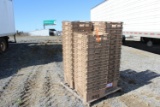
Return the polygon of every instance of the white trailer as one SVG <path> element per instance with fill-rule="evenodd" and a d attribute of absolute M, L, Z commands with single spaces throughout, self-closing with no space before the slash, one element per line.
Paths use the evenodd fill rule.
<path fill-rule="evenodd" d="M 15 23 L 14 18 L 13 5 L 13 1 L 11 0 L 0 0 L 0 53 L 4 52 L 6 50 L 8 46 L 8 42 L 9 36 L 14 35 L 15 35 Z"/>
<path fill-rule="evenodd" d="M 123 35 L 126 36 L 137 36 L 141 37 L 141 41 L 143 41 L 147 43 L 147 44 L 151 46 L 153 43 L 153 41 L 160 39 L 160 0 L 105 0 L 105 1 L 91 9 L 91 20 L 94 21 L 120 21 L 124 23 L 123 30 Z"/>
<path fill-rule="evenodd" d="M 30 36 L 53 36 L 57 35 L 57 31 L 54 29 L 43 29 L 41 30 L 37 30 L 29 32 L 28 32 Z"/>

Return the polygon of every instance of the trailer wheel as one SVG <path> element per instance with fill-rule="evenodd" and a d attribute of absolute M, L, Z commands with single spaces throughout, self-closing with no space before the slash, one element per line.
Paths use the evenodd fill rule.
<path fill-rule="evenodd" d="M 147 42 L 147 46 L 150 47 L 154 46 L 153 45 L 153 41 L 151 40 L 150 40 Z"/>
<path fill-rule="evenodd" d="M 0 53 L 2 53 L 6 51 L 7 47 L 7 43 L 5 39 L 4 38 L 0 38 Z"/>
<path fill-rule="evenodd" d="M 126 40 L 126 39 L 125 35 L 122 35 L 122 43 L 125 44 Z"/>

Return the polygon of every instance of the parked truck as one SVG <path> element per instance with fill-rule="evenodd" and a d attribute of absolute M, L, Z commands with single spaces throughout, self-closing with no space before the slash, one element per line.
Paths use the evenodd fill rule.
<path fill-rule="evenodd" d="M 105 0 L 103 2 L 91 9 L 91 20 L 94 21 L 120 21 L 124 23 L 123 34 L 123 38 L 125 41 L 125 37 L 128 36 L 137 36 L 141 38 L 141 41 L 147 43 L 148 46 L 152 46 L 155 41 L 159 41 L 160 39 L 160 0 Z"/>
<path fill-rule="evenodd" d="M 0 0 L 0 53 L 3 53 L 8 48 L 8 44 L 9 36 L 14 35 L 15 35 L 15 23 L 14 18 L 13 5 L 13 1 L 11 0 Z"/>

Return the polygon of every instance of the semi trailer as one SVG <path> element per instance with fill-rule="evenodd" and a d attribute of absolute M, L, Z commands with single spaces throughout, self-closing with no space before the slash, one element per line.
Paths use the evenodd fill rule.
<path fill-rule="evenodd" d="M 9 36 L 15 35 L 15 23 L 14 18 L 13 5 L 13 1 L 11 0 L 0 0 L 0 53 L 1 53 L 5 52 L 8 47 L 8 44 Z"/>
<path fill-rule="evenodd" d="M 141 41 L 147 43 L 148 46 L 152 46 L 156 41 L 160 42 L 160 0 L 106 0 L 91 9 L 91 21 L 118 21 L 123 22 L 123 40 L 125 40 L 125 37 L 130 36 L 137 36 L 141 38 Z"/>

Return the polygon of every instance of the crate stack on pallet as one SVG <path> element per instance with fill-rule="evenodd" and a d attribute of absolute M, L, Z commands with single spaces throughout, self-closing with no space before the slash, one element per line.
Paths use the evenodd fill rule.
<path fill-rule="evenodd" d="M 110 34 L 110 46 L 109 61 L 109 71 L 107 72 L 111 75 L 108 75 L 108 81 L 106 82 L 111 83 L 113 82 L 113 85 L 117 85 L 117 81 L 119 80 L 120 74 L 119 75 L 120 71 L 119 73 L 120 65 L 120 57 L 121 53 L 122 37 L 122 23 L 107 22 L 109 23 L 107 23 L 107 27 L 106 31 Z"/>
<path fill-rule="evenodd" d="M 72 62 L 73 58 L 73 43 L 71 42 L 73 42 L 72 38 L 73 40 L 72 34 L 73 36 L 73 27 L 70 22 L 64 22 L 62 23 L 63 27 L 62 30 L 63 28 L 62 36 L 63 36 L 62 40 L 63 48 L 63 60 L 64 72 L 65 70 L 64 74 L 64 78 L 66 83 L 68 83 L 71 88 L 75 87 L 72 85 L 74 85 L 73 81 L 74 83 L 73 78 L 73 60 Z"/>
<path fill-rule="evenodd" d="M 100 41 L 98 41 L 99 38 L 94 35 L 92 34 L 94 33 L 89 34 L 83 33 L 74 33 L 74 48 L 75 46 L 74 52 L 75 56 L 74 57 L 74 63 L 75 85 L 75 89 L 79 94 L 85 101 L 89 101 L 93 99 L 97 98 L 105 94 L 107 77 L 108 73 L 109 53 L 109 40 L 107 39 L 108 35 L 109 34 L 100 35 Z"/>
<path fill-rule="evenodd" d="M 74 47 L 73 44 L 73 38 L 74 40 L 73 35 L 74 37 L 73 32 L 91 32 L 92 30 L 92 26 L 91 22 L 79 22 L 75 21 L 75 22 L 64 21 L 62 24 L 63 28 L 62 26 L 63 32 L 62 31 L 63 39 L 62 37 L 63 41 L 62 39 L 63 45 L 63 58 L 64 72 L 65 70 L 64 74 L 64 78 L 66 83 L 68 83 L 68 85 L 72 88 L 74 88 L 75 81 L 74 80 L 74 71 L 73 52 Z"/>
<path fill-rule="evenodd" d="M 93 100 L 98 99 L 106 95 L 106 92 L 111 89 L 118 86 L 117 85 L 117 84 L 119 76 L 119 68 L 121 41 L 121 39 L 122 23 L 96 22 L 63 22 L 63 52 L 64 68 L 65 82 L 71 87 L 69 88 L 74 88 L 77 92 L 83 99 L 86 102 Z M 72 81 L 72 84 L 69 82 Z M 121 27 L 118 26 L 121 25 Z M 69 38 L 71 39 L 66 39 Z"/>
<path fill-rule="evenodd" d="M 107 82 L 107 84 L 108 82 L 107 87 L 117 86 L 117 84 L 119 77 L 120 60 L 121 51 L 122 39 L 122 31 L 123 23 L 121 22 L 94 22 L 94 30 L 95 32 L 98 28 L 98 32 L 101 34 L 106 33 L 108 34 L 109 43 L 110 41 L 109 48 L 109 60 L 108 71 Z"/>

